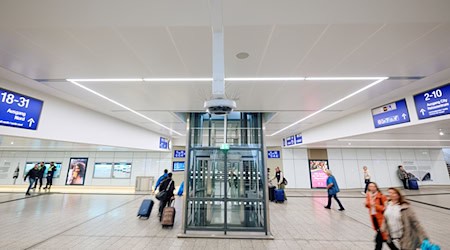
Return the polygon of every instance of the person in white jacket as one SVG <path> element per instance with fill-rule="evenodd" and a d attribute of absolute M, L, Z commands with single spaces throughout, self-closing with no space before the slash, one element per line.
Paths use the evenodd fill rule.
<path fill-rule="evenodd" d="M 277 180 L 276 185 L 277 183 L 277 189 L 281 189 L 283 190 L 285 189 L 286 181 L 284 177 L 284 175 L 282 171 L 281 171 L 279 167 L 276 167 L 275 170 L 275 176 L 270 180 Z M 285 193 L 285 200 L 287 200 L 286 195 Z"/>

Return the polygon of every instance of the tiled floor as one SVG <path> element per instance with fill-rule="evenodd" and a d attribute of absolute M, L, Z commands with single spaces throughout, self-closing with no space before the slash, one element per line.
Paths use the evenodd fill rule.
<path fill-rule="evenodd" d="M 155 206 L 150 220 L 139 220 L 136 216 L 136 211 L 145 195 L 60 194 L 56 193 L 36 196 L 24 199 L 23 194 L 9 193 L 0 193 L 0 249 L 205 249 L 370 249 L 374 248 L 374 232 L 371 227 L 367 210 L 363 206 L 364 197 L 356 191 L 341 192 L 341 200 L 346 208 L 346 212 L 338 212 L 334 206 L 332 210 L 324 210 L 323 205 L 326 201 L 323 191 L 289 191 L 289 200 L 284 204 L 270 204 L 271 231 L 276 240 L 188 239 L 178 239 L 177 235 L 181 229 L 181 199 L 176 200 L 177 214 L 174 229 L 162 229 L 157 218 Z M 450 223 L 449 209 L 450 187 L 424 188 L 420 191 L 410 191 L 410 198 L 427 203 L 437 204 L 448 209 L 434 207 L 416 202 L 412 203 L 417 215 L 433 241 L 439 244 L 445 249 L 450 247 L 450 239 L 448 235 Z"/>

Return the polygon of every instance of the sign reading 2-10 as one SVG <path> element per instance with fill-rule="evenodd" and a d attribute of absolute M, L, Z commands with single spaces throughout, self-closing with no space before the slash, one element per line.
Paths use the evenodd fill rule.
<path fill-rule="evenodd" d="M 5 102 L 10 105 L 10 104 L 17 103 L 17 106 L 20 107 L 24 108 L 28 108 L 28 107 L 30 100 L 22 96 L 18 99 L 15 99 L 15 95 L 11 93 L 6 92 L 2 92 L 1 95 L 1 102 Z"/>
<path fill-rule="evenodd" d="M 427 92 L 425 93 L 424 94 L 425 101 L 430 101 L 432 97 L 433 98 L 438 98 L 442 97 L 442 91 L 441 89 L 438 89 L 434 90 L 430 93 Z"/>

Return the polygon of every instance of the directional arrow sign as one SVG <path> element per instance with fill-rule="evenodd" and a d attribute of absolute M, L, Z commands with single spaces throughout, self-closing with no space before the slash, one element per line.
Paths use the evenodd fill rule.
<path fill-rule="evenodd" d="M 449 104 L 450 98 L 450 82 L 448 84 L 414 95 L 414 99 L 418 117 L 420 119 L 424 119 L 450 114 L 450 108 Z"/>
<path fill-rule="evenodd" d="M 34 119 L 32 118 L 31 118 L 27 120 L 28 122 L 28 127 L 31 127 L 33 123 L 35 123 Z"/>
<path fill-rule="evenodd" d="M 11 91 L 0 88 L 0 125 L 20 128 L 27 129 L 36 130 L 39 122 L 39 120 L 43 105 L 43 101 Z"/>
<path fill-rule="evenodd" d="M 398 101 L 391 103 L 372 109 L 373 120 L 375 128 L 377 128 L 389 126 L 403 123 L 410 122 L 409 115 L 405 99 L 403 99 Z"/>

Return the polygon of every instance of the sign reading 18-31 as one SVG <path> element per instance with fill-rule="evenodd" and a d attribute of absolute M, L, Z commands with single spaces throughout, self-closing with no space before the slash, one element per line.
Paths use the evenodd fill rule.
<path fill-rule="evenodd" d="M 437 116 L 445 115 L 450 113 L 449 107 L 450 91 L 450 82 L 449 84 L 414 95 L 414 99 L 418 117 L 420 119 L 425 119 Z"/>
<path fill-rule="evenodd" d="M 43 101 L 27 96 L 7 90 L 0 88 L 0 125 L 7 126 L 16 127 L 26 129 L 36 130 L 38 125 L 39 120 L 43 104 Z"/>

